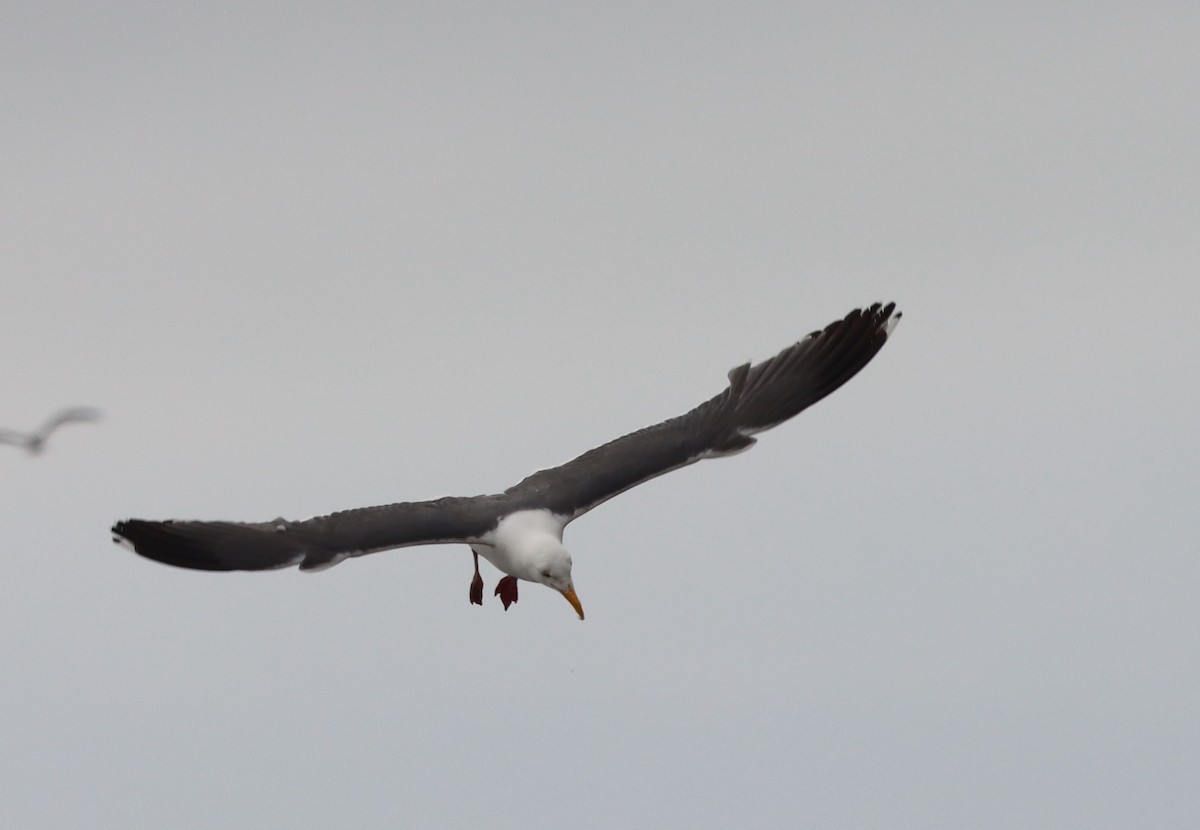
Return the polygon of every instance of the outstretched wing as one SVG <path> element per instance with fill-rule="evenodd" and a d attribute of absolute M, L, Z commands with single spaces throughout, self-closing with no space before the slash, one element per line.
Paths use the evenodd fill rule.
<path fill-rule="evenodd" d="M 43 439 L 47 437 L 55 430 L 64 424 L 74 422 L 91 422 L 98 421 L 102 415 L 97 408 L 80 406 L 62 409 L 50 416 L 37 431 L 36 435 Z"/>
<path fill-rule="evenodd" d="M 192 569 L 221 571 L 240 570 L 265 570 L 299 565 L 302 570 L 316 570 L 331 566 L 345 558 L 398 547 L 444 543 L 478 543 L 499 522 L 501 499 L 495 495 L 464 498 L 448 497 L 432 501 L 403 503 L 349 510 L 297 522 L 278 519 L 269 522 L 243 523 L 216 521 L 149 521 L 134 519 L 118 522 L 112 529 L 114 541 L 127 543 L 140 555 L 164 563 Z"/>
<path fill-rule="evenodd" d="M 8 429 L 0 429 L 0 444 L 8 444 L 21 447 L 28 448 L 32 440 L 30 434 Z"/>
<path fill-rule="evenodd" d="M 837 389 L 861 369 L 881 349 L 900 315 L 891 304 L 855 311 L 757 365 L 745 364 L 729 372 L 729 388 L 686 414 L 630 434 L 588 452 L 562 466 L 536 473 L 499 495 L 439 499 L 349 510 L 294 523 L 283 519 L 257 523 L 125 520 L 113 526 L 115 541 L 128 543 L 142 556 L 176 566 L 205 570 L 264 570 L 298 565 L 306 571 L 329 567 L 347 557 L 403 546 L 444 543 L 484 544 L 503 516 L 520 509 L 543 509 L 572 519 L 635 485 L 698 460 L 740 452 L 755 444 L 754 434 L 783 422 Z"/>
<path fill-rule="evenodd" d="M 760 363 L 740 365 L 729 373 L 729 385 L 724 391 L 685 414 L 632 433 L 590 451 L 561 466 L 534 473 L 504 493 L 516 502 L 549 508 L 553 512 L 574 519 L 611 498 L 643 482 L 705 458 L 718 457 L 746 450 L 756 442 L 752 436 L 787 420 L 839 388 L 865 366 L 882 347 L 901 315 L 892 303 L 854 311 Z"/>

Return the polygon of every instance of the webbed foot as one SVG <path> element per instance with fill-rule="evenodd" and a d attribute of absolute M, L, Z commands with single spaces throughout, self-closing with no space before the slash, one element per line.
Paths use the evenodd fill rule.
<path fill-rule="evenodd" d="M 472 551 L 474 566 L 474 575 L 470 586 L 469 597 L 471 604 L 482 605 L 483 590 L 484 584 L 479 569 L 479 556 L 473 549 Z"/>
<path fill-rule="evenodd" d="M 517 578 L 512 576 L 506 576 L 498 582 L 495 591 L 495 595 L 500 597 L 506 611 L 511 605 L 517 602 L 518 596 Z"/>

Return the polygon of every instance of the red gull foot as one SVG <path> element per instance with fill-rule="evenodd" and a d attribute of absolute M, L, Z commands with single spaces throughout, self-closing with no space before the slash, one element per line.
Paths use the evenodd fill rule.
<path fill-rule="evenodd" d="M 474 559 L 474 575 L 470 587 L 469 596 L 471 604 L 482 605 L 482 601 L 484 584 L 479 569 L 478 554 L 472 551 Z"/>
<path fill-rule="evenodd" d="M 506 611 L 511 605 L 517 602 L 518 596 L 517 579 L 512 576 L 505 576 L 498 583 L 494 594 L 500 597 Z"/>

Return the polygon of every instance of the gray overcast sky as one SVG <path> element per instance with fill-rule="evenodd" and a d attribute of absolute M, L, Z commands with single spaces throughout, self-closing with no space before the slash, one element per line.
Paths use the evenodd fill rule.
<path fill-rule="evenodd" d="M 106 422 L 62 430 L 42 458 L 0 451 L 0 660 L 0 826 L 18 828 L 516 827 L 1191 828 L 1200 823 L 1200 589 L 1197 280 L 1200 263 L 1200 8 L 1193 3 L 601 3 L 51 3 L 8 2 L 0 12 L 0 243 L 3 253 L 0 426 L 28 427 L 62 404 L 100 405 Z M 554 593 L 530 586 L 507 614 L 496 600 L 471 608 L 466 548 L 417 548 L 354 560 L 325 573 L 203 574 L 162 567 L 111 546 L 107 529 L 116 518 L 297 518 L 363 504 L 489 491 L 715 395 L 733 364 L 766 356 L 861 304 L 895 298 L 906 314 L 893 342 L 848 386 L 735 459 L 701 464 L 635 489 L 568 528 L 585 623 Z"/>

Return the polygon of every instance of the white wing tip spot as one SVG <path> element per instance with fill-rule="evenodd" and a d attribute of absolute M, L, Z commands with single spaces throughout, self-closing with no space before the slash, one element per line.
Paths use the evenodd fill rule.
<path fill-rule="evenodd" d="M 900 321 L 902 316 L 902 312 L 897 312 L 885 323 L 885 335 L 890 336 Z"/>

